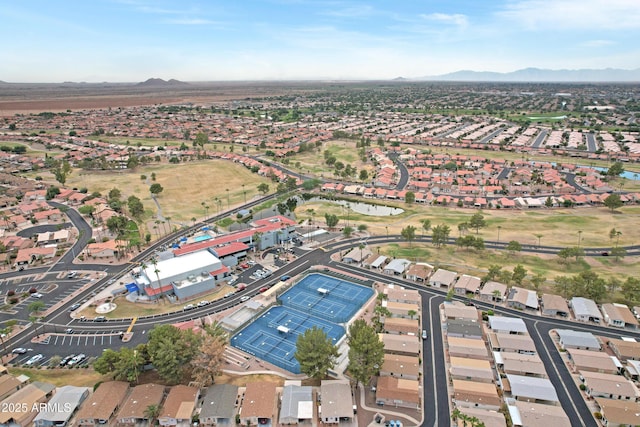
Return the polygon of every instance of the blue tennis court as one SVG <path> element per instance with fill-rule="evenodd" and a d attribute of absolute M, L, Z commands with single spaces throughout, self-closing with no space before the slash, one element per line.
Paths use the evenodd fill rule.
<path fill-rule="evenodd" d="M 283 306 L 288 306 L 337 323 L 347 322 L 374 293 L 373 289 L 333 277 L 318 273 L 313 273 L 306 276 L 294 286 L 282 294 L 278 299 Z"/>
<path fill-rule="evenodd" d="M 271 308 L 257 317 L 254 321 L 240 331 L 231 338 L 231 345 L 268 362 L 294 373 L 300 373 L 300 368 L 295 356 L 297 336 L 314 326 L 321 328 L 334 343 L 339 342 L 346 333 L 344 326 L 339 324 L 349 321 L 361 307 L 374 293 L 373 289 L 319 273 L 313 273 L 306 276 L 277 299 L 282 305 Z"/>
<path fill-rule="evenodd" d="M 322 319 L 317 318 L 291 308 L 280 306 L 276 306 L 269 309 L 241 331 L 232 337 L 231 342 L 233 346 L 282 368 L 294 373 L 300 373 L 300 368 L 295 356 L 297 336 L 314 326 L 322 328 L 330 339 L 336 344 L 344 335 L 346 330 L 342 326 Z"/>

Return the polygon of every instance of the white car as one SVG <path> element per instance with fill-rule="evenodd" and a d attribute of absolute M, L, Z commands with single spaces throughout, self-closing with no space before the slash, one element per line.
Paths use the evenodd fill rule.
<path fill-rule="evenodd" d="M 45 357 L 41 354 L 37 354 L 33 356 L 24 364 L 27 366 L 32 366 L 44 358 Z"/>
<path fill-rule="evenodd" d="M 86 359 L 86 355 L 81 353 L 72 358 L 67 364 L 67 366 L 72 366 L 76 365 L 80 363 Z"/>
<path fill-rule="evenodd" d="M 242 296 L 240 299 L 241 302 L 245 302 L 249 300 L 250 298 L 249 296 L 245 295 L 246 296 Z"/>
<path fill-rule="evenodd" d="M 27 353 L 28 350 L 25 348 L 16 348 L 12 350 L 13 355 L 14 354 L 23 354 Z"/>
<path fill-rule="evenodd" d="M 33 292 L 32 297 L 37 298 L 39 299 L 43 297 L 43 294 L 37 292 L 35 293 L 34 294 Z"/>

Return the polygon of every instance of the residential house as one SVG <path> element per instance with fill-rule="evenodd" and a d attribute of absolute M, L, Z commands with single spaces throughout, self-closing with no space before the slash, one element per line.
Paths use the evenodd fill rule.
<path fill-rule="evenodd" d="M 489 360 L 472 359 L 457 357 L 450 357 L 450 377 L 453 379 L 472 380 L 471 381 L 491 383 L 494 381 L 494 374 Z"/>
<path fill-rule="evenodd" d="M 442 307 L 444 317 L 447 321 L 456 319 L 460 320 L 465 319 L 463 320 L 479 321 L 479 315 L 478 311 L 475 306 L 467 306 L 461 302 L 455 301 L 450 302 L 445 302 Z"/>
<path fill-rule="evenodd" d="M 549 379 L 529 376 L 506 374 L 507 379 L 501 379 L 503 390 L 512 397 L 517 400 L 527 402 L 554 404 L 558 404 L 559 400 L 555 388 Z"/>
<path fill-rule="evenodd" d="M 498 370 L 505 374 L 511 374 L 525 376 L 531 376 L 543 378 L 547 378 L 546 368 L 537 354 L 524 354 L 513 352 L 494 352 L 494 361 Z"/>
<path fill-rule="evenodd" d="M 393 354 L 411 356 L 417 356 L 420 354 L 421 344 L 420 338 L 416 336 L 406 335 L 379 334 L 379 338 L 383 342 L 385 351 L 386 353 Z"/>
<path fill-rule="evenodd" d="M 388 301 L 411 304 L 415 304 L 420 305 L 422 301 L 419 291 L 415 290 L 407 289 L 395 286 L 390 285 L 384 289 L 384 293 L 386 296 Z"/>
<path fill-rule="evenodd" d="M 607 427 L 614 427 L 635 426 L 640 425 L 640 403 L 634 401 L 609 399 L 605 398 L 595 398 L 596 403 L 602 416 L 602 424 Z"/>
<path fill-rule="evenodd" d="M 418 303 L 407 303 L 394 301 L 384 300 L 382 303 L 382 307 L 385 307 L 391 313 L 391 317 L 410 318 L 414 318 L 420 311 L 421 305 Z"/>
<path fill-rule="evenodd" d="M 402 378 L 416 380 L 418 379 L 421 371 L 418 359 L 414 356 L 397 355 L 385 353 L 382 366 L 380 368 L 380 376 L 393 376 L 398 378 Z"/>
<path fill-rule="evenodd" d="M 481 283 L 481 279 L 477 277 L 463 274 L 457 280 L 453 287 L 455 293 L 463 296 L 467 294 L 471 294 L 475 295 L 479 290 Z"/>
<path fill-rule="evenodd" d="M 601 347 L 600 341 L 590 332 L 586 332 L 563 329 L 557 329 L 556 332 L 559 338 L 559 342 L 562 349 L 582 349 L 595 351 L 599 351 Z"/>
<path fill-rule="evenodd" d="M 550 405 L 531 402 L 516 401 L 513 405 L 508 405 L 508 410 L 512 423 L 513 427 L 572 427 L 571 421 L 564 411 L 561 406 Z"/>
<path fill-rule="evenodd" d="M 429 286 L 450 288 L 453 284 L 457 277 L 457 273 L 455 272 L 443 269 L 439 269 L 434 272 L 429 279 Z"/>
<path fill-rule="evenodd" d="M 495 385 L 490 383 L 484 383 L 472 381 L 456 379 L 452 379 L 454 392 L 453 401 L 458 408 L 464 413 L 464 408 L 472 407 L 493 410 L 499 410 L 502 404 L 502 400 L 499 396 Z"/>
<path fill-rule="evenodd" d="M 351 391 L 351 387 L 348 380 L 323 380 L 321 383 L 321 402 L 320 419 L 323 423 L 336 424 L 342 421 L 352 421 L 354 417 L 354 406 L 353 397 Z"/>
<path fill-rule="evenodd" d="M 489 353 L 484 340 L 446 336 L 449 354 L 452 357 L 463 357 L 475 359 L 489 360 Z"/>
<path fill-rule="evenodd" d="M 0 400 L 4 399 L 10 395 L 26 385 L 29 381 L 29 377 L 25 375 L 16 376 L 9 374 L 7 368 L 3 366 L 0 366 Z"/>
<path fill-rule="evenodd" d="M 117 423 L 119 427 L 138 427 L 141 425 L 145 426 L 151 421 L 147 412 L 147 408 L 151 405 L 155 405 L 160 408 L 164 395 L 165 387 L 157 384 L 150 383 L 148 384 L 143 384 L 133 387 L 129 395 L 126 399 L 116 417 Z"/>
<path fill-rule="evenodd" d="M 530 336 L 526 335 L 518 335 L 503 333 L 488 333 L 488 340 L 492 351 L 511 352 L 523 354 L 536 354 L 537 352 L 535 345 Z"/>
<path fill-rule="evenodd" d="M 362 262 L 372 255 L 371 249 L 355 247 L 343 256 L 342 260 L 346 263 L 355 263 L 357 264 Z"/>
<path fill-rule="evenodd" d="M 412 262 L 406 259 L 398 258 L 391 261 L 384 267 L 383 272 L 386 274 L 392 275 L 403 276 L 404 272 L 407 270 L 411 263 Z"/>
<path fill-rule="evenodd" d="M 57 388 L 55 395 L 49 401 L 47 405 L 43 407 L 33 420 L 34 427 L 49 427 L 69 425 L 71 419 L 80 405 L 85 401 L 89 394 L 89 389 L 86 387 L 77 387 L 68 385 Z"/>
<path fill-rule="evenodd" d="M 575 372 L 594 372 L 612 374 L 617 374 L 619 370 L 618 365 L 620 363 L 615 356 L 611 356 L 605 352 L 576 349 L 569 349 L 567 352 L 569 360 L 573 366 Z"/>
<path fill-rule="evenodd" d="M 101 384 L 96 390 L 83 404 L 77 414 L 76 419 L 76 425 L 80 427 L 93 427 L 112 424 L 114 416 L 120 407 L 129 391 L 129 385 L 127 382 L 115 381 L 109 381 Z"/>
<path fill-rule="evenodd" d="M 163 426 L 180 427 L 189 427 L 191 423 L 192 417 L 196 409 L 196 405 L 200 395 L 200 389 L 184 385 L 174 385 L 171 389 L 168 394 L 163 405 L 162 410 L 158 418 L 159 425 Z"/>
<path fill-rule="evenodd" d="M 609 347 L 618 358 L 619 360 L 623 361 L 632 360 L 636 360 L 640 361 L 640 342 L 633 341 L 629 340 L 625 340 L 613 338 L 608 338 L 607 344 Z"/>
<path fill-rule="evenodd" d="M 282 394 L 279 417 L 279 424 L 284 425 L 310 424 L 314 417 L 314 406 L 315 402 L 313 396 L 313 389 L 309 386 L 301 386 L 298 381 L 298 384 L 293 384 L 285 383 Z"/>
<path fill-rule="evenodd" d="M 617 303 L 607 303 L 601 305 L 601 311 L 602 311 L 604 320 L 608 325 L 623 328 L 629 328 L 636 329 L 638 326 L 638 321 L 631 311 L 626 305 Z"/>
<path fill-rule="evenodd" d="M 412 263 L 409 268 L 406 272 L 405 277 L 409 280 L 420 283 L 427 283 L 428 279 L 432 273 L 434 268 L 432 265 L 425 263 Z"/>
<path fill-rule="evenodd" d="M 501 283 L 493 281 L 487 281 L 484 285 L 479 292 L 479 299 L 486 302 L 501 302 L 504 300 L 507 290 L 507 286 Z"/>
<path fill-rule="evenodd" d="M 246 426 L 255 425 L 273 424 L 277 406 L 277 401 L 276 384 L 264 381 L 262 382 L 253 382 L 247 383 L 245 394 L 240 411 L 240 424 Z"/>
<path fill-rule="evenodd" d="M 510 290 L 506 300 L 507 306 L 517 309 L 522 310 L 528 309 L 533 310 L 537 310 L 539 307 L 538 298 L 536 292 L 522 288 L 513 286 Z"/>
<path fill-rule="evenodd" d="M 477 419 L 484 424 L 485 427 L 502 427 L 506 426 L 506 420 L 504 415 L 500 412 L 494 410 L 490 410 L 472 407 L 465 407 L 461 412 L 468 417 L 473 417 Z M 455 427 L 464 427 L 465 422 L 459 419 Z"/>
<path fill-rule="evenodd" d="M 376 389 L 376 404 L 395 407 L 404 407 L 414 409 L 420 409 L 421 393 L 421 388 L 418 380 L 388 376 L 378 377 Z"/>
<path fill-rule="evenodd" d="M 597 397 L 620 400 L 625 400 L 637 402 L 640 397 L 640 392 L 632 381 L 621 375 L 615 375 L 604 373 L 583 371 L 585 372 L 581 372 L 587 395 L 591 397 Z"/>
<path fill-rule="evenodd" d="M 484 335 L 482 326 L 480 322 L 476 320 L 460 319 L 453 319 L 446 322 L 446 330 L 447 336 L 456 337 L 478 339 L 482 339 Z"/>
<path fill-rule="evenodd" d="M 523 320 L 519 318 L 508 317 L 502 316 L 488 316 L 488 321 L 489 327 L 493 332 L 500 333 L 511 334 L 524 335 L 528 334 L 527 328 Z"/>
<path fill-rule="evenodd" d="M 103 242 L 89 243 L 85 248 L 85 253 L 88 257 L 93 258 L 112 258 L 117 256 L 118 252 L 118 246 L 115 240 L 110 240 Z"/>
<path fill-rule="evenodd" d="M 202 401 L 199 418 L 201 425 L 205 427 L 212 427 L 220 425 L 231 425 L 235 423 L 236 407 L 238 396 L 238 387 L 231 384 L 215 384 L 208 387 Z"/>
<path fill-rule="evenodd" d="M 405 334 L 418 336 L 420 333 L 420 325 L 417 319 L 397 318 L 384 318 L 384 329 L 386 333 L 393 334 L 401 335 Z"/>
<path fill-rule="evenodd" d="M 602 315 L 597 305 L 593 300 L 581 297 L 573 297 L 570 301 L 570 305 L 573 311 L 575 319 L 582 322 L 591 322 L 600 323 L 602 319 Z"/>
<path fill-rule="evenodd" d="M 542 314 L 548 316 L 558 316 L 566 318 L 569 317 L 569 313 L 570 313 L 568 305 L 565 299 L 559 295 L 549 294 L 543 294 L 541 299 L 542 301 L 541 306 L 542 304 L 541 310 Z"/>
<path fill-rule="evenodd" d="M 31 426 L 34 419 L 38 415 L 38 410 L 31 410 L 31 408 L 38 407 L 42 404 L 46 403 L 52 396 L 55 390 L 55 386 L 51 384 L 36 381 L 25 386 L 0 402 L 0 408 L 5 409 L 0 412 L 0 425 L 4 426 L 19 427 L 26 427 Z M 25 412 L 24 407 L 30 409 Z"/>

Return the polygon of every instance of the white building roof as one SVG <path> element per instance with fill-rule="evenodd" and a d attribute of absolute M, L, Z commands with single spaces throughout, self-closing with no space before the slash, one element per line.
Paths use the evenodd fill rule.
<path fill-rule="evenodd" d="M 592 333 L 588 332 L 577 331 L 565 329 L 557 329 L 556 331 L 562 342 L 566 346 L 577 347 L 600 348 L 600 343 L 596 337 Z"/>
<path fill-rule="evenodd" d="M 511 387 L 511 394 L 515 397 L 521 397 L 544 401 L 551 401 L 558 402 L 558 397 L 555 388 L 549 379 L 535 377 L 506 374 L 508 380 Z"/>
<path fill-rule="evenodd" d="M 575 297 L 571 299 L 571 305 L 573 309 L 574 313 L 576 317 L 592 317 L 600 319 L 602 318 L 602 315 L 598 308 L 596 303 L 593 300 L 581 297 Z"/>
<path fill-rule="evenodd" d="M 387 261 L 387 257 L 383 255 L 379 255 L 371 264 L 371 267 L 374 268 L 378 268 Z"/>
<path fill-rule="evenodd" d="M 516 333 L 520 333 L 527 334 L 528 332 L 525 324 L 523 320 L 519 318 L 506 317 L 502 316 L 488 316 L 489 325 L 492 330 L 497 331 L 504 331 Z"/>
<path fill-rule="evenodd" d="M 411 264 L 411 261 L 410 261 L 406 259 L 398 258 L 399 259 L 395 259 L 390 262 L 385 266 L 385 270 L 390 270 L 399 273 L 403 273 L 407 267 Z"/>
<path fill-rule="evenodd" d="M 158 261 L 155 266 L 148 262 L 144 269 L 144 273 L 150 281 L 155 281 L 159 277 L 160 281 L 166 280 L 167 278 L 171 278 L 177 275 L 191 271 L 199 272 L 201 270 L 206 271 L 213 264 L 220 263 L 219 259 L 207 250 L 203 250 L 192 253 L 172 258 L 166 260 Z"/>

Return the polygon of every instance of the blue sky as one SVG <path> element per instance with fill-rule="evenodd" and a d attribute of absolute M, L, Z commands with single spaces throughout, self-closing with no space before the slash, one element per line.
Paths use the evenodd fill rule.
<path fill-rule="evenodd" d="M 640 67 L 640 0 L 435 0 L 356 1 L 324 0 L 21 0 L 0 2 L 0 41 L 0 80 L 15 82 L 107 81 L 134 82 L 153 77 L 191 81 L 317 79 L 389 79 L 401 76 L 409 78 L 437 75 L 460 70 L 508 72 L 527 67 L 558 69 L 596 68 L 617 68 L 634 69 Z"/>

